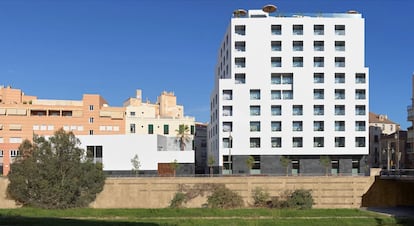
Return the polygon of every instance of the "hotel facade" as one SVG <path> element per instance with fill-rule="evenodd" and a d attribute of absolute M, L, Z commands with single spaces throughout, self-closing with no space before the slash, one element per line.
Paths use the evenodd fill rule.
<path fill-rule="evenodd" d="M 211 115 L 211 122 L 208 129 L 208 152 L 215 160 L 216 167 L 224 174 L 287 174 L 299 175 L 324 173 L 327 167 L 320 162 L 320 156 L 330 156 L 329 172 L 333 174 L 362 174 L 366 167 L 366 156 L 368 152 L 369 75 L 364 58 L 364 20 L 359 12 L 306 14 L 297 15 L 277 12 L 275 6 L 267 6 L 260 10 L 236 10 L 231 19 L 219 49 L 214 79 L 215 83 L 210 99 Z M 280 161 L 281 155 L 290 160 L 287 169 Z"/>
<path fill-rule="evenodd" d="M 173 93 L 163 92 L 158 98 L 156 103 L 143 102 L 141 97 L 142 91 L 137 89 L 136 96 L 127 100 L 122 107 L 115 107 L 109 106 L 106 100 L 97 94 L 84 94 L 82 100 L 48 100 L 26 95 L 19 89 L 9 87 L 0 87 L 0 174 L 7 175 L 11 169 L 11 162 L 20 155 L 18 149 L 23 140 L 27 139 L 31 140 L 34 134 L 44 136 L 52 136 L 56 130 L 62 128 L 66 131 L 72 131 L 81 141 L 81 145 L 87 152 L 88 157 L 92 157 L 95 162 L 103 162 L 104 170 L 115 174 L 120 172 L 130 173 L 132 168 L 130 160 L 137 154 L 141 163 L 140 171 L 154 174 L 158 172 L 158 167 L 165 167 L 175 160 L 182 165 L 182 173 L 190 174 L 194 172 L 194 153 L 192 143 L 195 125 L 195 118 L 184 116 L 184 107 L 177 104 L 176 98 Z M 187 125 L 189 129 L 188 133 L 189 141 L 185 143 L 184 150 L 180 150 L 177 139 L 177 130 L 181 124 Z"/>

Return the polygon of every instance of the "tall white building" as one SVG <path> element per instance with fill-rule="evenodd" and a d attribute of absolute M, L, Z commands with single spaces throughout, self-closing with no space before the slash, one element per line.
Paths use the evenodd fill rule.
<path fill-rule="evenodd" d="M 282 174 L 286 172 L 286 168 L 281 163 L 280 156 L 286 156 L 291 160 L 287 171 L 292 174 L 309 174 L 324 173 L 326 169 L 320 161 L 320 155 L 329 156 L 331 160 L 329 171 L 333 174 L 349 174 L 363 173 L 369 148 L 368 142 L 369 84 L 368 68 L 364 64 L 364 20 L 359 12 L 306 14 L 296 15 L 275 11 L 275 7 L 269 5 L 261 10 L 235 10 L 218 52 L 218 56 L 215 74 L 215 85 L 211 97 L 211 121 L 208 132 L 208 144 L 209 154 L 215 158 L 215 163 L 222 173 L 241 174 L 245 173 Z M 250 155 L 254 160 L 251 170 L 246 162 Z"/>

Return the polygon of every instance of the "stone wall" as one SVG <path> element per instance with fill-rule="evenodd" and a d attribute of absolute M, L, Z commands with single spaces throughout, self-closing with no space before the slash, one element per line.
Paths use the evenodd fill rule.
<path fill-rule="evenodd" d="M 244 199 L 246 205 L 252 202 L 251 193 L 256 187 L 260 187 L 267 191 L 273 196 L 281 195 L 285 190 L 306 189 L 311 189 L 315 203 L 314 208 L 356 208 L 361 207 L 362 197 L 368 190 L 374 182 L 374 177 L 350 176 L 322 176 L 316 177 L 288 176 L 273 177 L 267 176 L 252 176 L 250 177 L 209 177 L 203 178 L 199 177 L 158 177 L 150 178 L 146 177 L 126 178 L 108 178 L 103 191 L 91 205 L 94 208 L 163 208 L 168 207 L 171 199 L 172 199 L 180 184 L 189 185 L 215 183 L 221 183 L 226 185 L 230 189 L 239 193 Z M 12 201 L 5 199 L 5 191 L 7 184 L 7 178 L 0 178 L 0 194 L 4 194 L 0 196 L 0 208 L 10 208 L 15 207 Z M 187 207 L 201 207 L 206 201 L 206 197 L 199 197 L 188 203 Z"/>

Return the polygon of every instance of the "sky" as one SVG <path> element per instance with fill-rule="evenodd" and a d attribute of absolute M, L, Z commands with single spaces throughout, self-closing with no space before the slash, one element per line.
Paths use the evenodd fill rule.
<path fill-rule="evenodd" d="M 248 9 L 260 9 L 267 4 L 275 4 L 281 13 L 329 13 L 356 10 L 365 18 L 365 66 L 369 68 L 370 84 L 370 112 L 388 115 L 389 119 L 400 124 L 403 130 L 411 125 L 407 120 L 407 106 L 411 104 L 412 91 L 411 78 L 414 71 L 414 12 L 414 1 L 406 0 L 281 0 L 277 1 L 247 0 L 50 0 L 0 0 L 0 85 L 21 89 L 27 95 L 33 95 L 41 99 L 81 100 L 83 94 L 99 94 L 112 106 L 122 106 L 124 101 L 130 97 L 134 97 L 136 89 L 142 89 L 142 98 L 154 102 L 163 91 L 173 92 L 177 97 L 177 103 L 184 106 L 185 115 L 195 117 L 197 122 L 209 122 L 209 99 L 214 83 L 214 71 L 219 47 L 234 10 L 239 8 Z"/>

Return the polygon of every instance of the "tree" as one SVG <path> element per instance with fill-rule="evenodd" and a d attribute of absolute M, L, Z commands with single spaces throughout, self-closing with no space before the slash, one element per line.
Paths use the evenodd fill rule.
<path fill-rule="evenodd" d="M 173 171 L 174 178 L 176 176 L 176 172 L 179 168 L 180 166 L 176 159 L 174 161 L 170 163 L 170 166 Z"/>
<path fill-rule="evenodd" d="M 255 161 L 254 157 L 253 156 L 249 156 L 247 160 L 246 159 L 246 164 L 249 170 L 249 174 L 254 165 Z"/>
<path fill-rule="evenodd" d="M 140 164 L 139 158 L 137 154 L 135 154 L 135 155 L 131 160 L 132 168 L 133 166 L 132 170 L 136 177 L 138 175 L 140 167 L 141 167 L 141 162 Z"/>
<path fill-rule="evenodd" d="M 180 149 L 182 151 L 184 151 L 186 144 L 187 143 L 191 140 L 190 138 L 189 129 L 188 125 L 182 124 L 180 124 L 178 130 L 176 130 L 179 143 Z"/>
<path fill-rule="evenodd" d="M 53 209 L 51 208 L 57 208 L 61 209 L 65 208 L 88 207 L 89 203 L 95 200 L 97 194 L 102 191 L 105 180 L 105 176 L 102 169 L 102 164 L 95 164 L 90 160 L 85 157 L 85 151 L 78 147 L 80 141 L 76 138 L 72 132 L 66 133 L 62 128 L 54 133 L 54 135 L 48 139 L 42 137 L 34 136 L 33 142 L 27 141 L 23 142 L 19 149 L 23 153 L 29 153 L 18 159 L 12 164 L 10 173 L 8 176 L 10 182 L 7 189 L 8 196 L 24 206 L 28 206 Z"/>
<path fill-rule="evenodd" d="M 212 177 L 213 173 L 213 167 L 215 163 L 215 161 L 214 156 L 210 155 L 208 158 L 208 164 L 210 172 L 210 177 Z"/>
<path fill-rule="evenodd" d="M 321 165 L 325 167 L 325 174 L 327 177 L 328 173 L 329 167 L 331 164 L 331 160 L 329 156 L 320 156 L 320 161 Z"/>
<path fill-rule="evenodd" d="M 281 156 L 280 158 L 280 162 L 282 166 L 286 169 L 286 176 L 290 175 L 289 174 L 288 169 L 289 171 L 289 166 L 291 162 L 291 160 L 286 156 Z"/>

